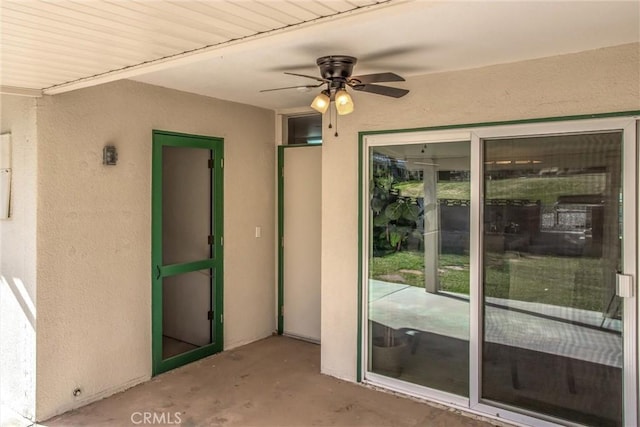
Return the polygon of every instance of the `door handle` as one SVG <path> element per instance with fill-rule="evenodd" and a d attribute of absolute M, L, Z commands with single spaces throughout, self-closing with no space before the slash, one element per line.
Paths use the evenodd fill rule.
<path fill-rule="evenodd" d="M 161 270 L 159 265 L 156 265 L 157 272 L 156 279 L 160 279 L 161 275 Z"/>
<path fill-rule="evenodd" d="M 622 274 L 616 274 L 616 293 L 619 297 L 626 298 L 634 297 L 633 276 Z"/>

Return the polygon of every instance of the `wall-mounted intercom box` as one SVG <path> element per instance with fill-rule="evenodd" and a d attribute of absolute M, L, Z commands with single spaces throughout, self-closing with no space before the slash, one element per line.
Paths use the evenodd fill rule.
<path fill-rule="evenodd" d="M 10 218 L 11 185 L 11 133 L 0 135 L 0 220 Z"/>

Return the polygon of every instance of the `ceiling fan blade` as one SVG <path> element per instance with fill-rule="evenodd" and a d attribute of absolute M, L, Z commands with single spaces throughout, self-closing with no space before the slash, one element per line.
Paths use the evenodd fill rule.
<path fill-rule="evenodd" d="M 391 72 L 386 72 L 384 73 L 378 73 L 358 76 L 354 76 L 349 79 L 350 85 L 353 80 L 357 84 L 364 84 L 382 82 L 389 82 L 406 81 L 403 77 Z"/>
<path fill-rule="evenodd" d="M 261 90 L 258 92 L 266 92 L 282 90 L 291 89 L 307 88 L 308 89 L 316 88 L 321 86 L 325 84 L 323 82 L 317 85 L 305 85 L 293 86 L 277 88 Z"/>
<path fill-rule="evenodd" d="M 390 97 L 399 98 L 409 93 L 409 90 L 387 86 L 378 85 L 372 84 L 360 84 L 358 85 L 352 86 L 354 90 L 362 91 Z"/>
<path fill-rule="evenodd" d="M 328 81 L 319 77 L 302 74 L 295 73 L 289 72 L 284 72 L 284 74 L 302 77 L 313 79 L 324 83 L 328 82 Z"/>

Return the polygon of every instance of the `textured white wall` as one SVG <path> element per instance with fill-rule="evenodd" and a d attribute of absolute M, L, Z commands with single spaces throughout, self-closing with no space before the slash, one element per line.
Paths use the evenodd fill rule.
<path fill-rule="evenodd" d="M 640 44 L 631 44 L 567 55 L 461 71 L 434 74 L 411 79 L 401 86 L 410 89 L 411 93 L 401 99 L 393 100 L 362 93 L 354 93 L 355 113 L 339 119 L 339 138 L 325 128 L 323 137 L 322 182 L 322 350 L 322 372 L 349 380 L 356 379 L 357 331 L 358 194 L 358 131 L 397 129 L 497 121 L 634 110 L 640 110 Z"/>
<path fill-rule="evenodd" d="M 128 81 L 122 81 L 44 98 L 38 112 L 39 153 L 38 200 L 38 293 L 37 418 L 41 420 L 149 378 L 151 370 L 151 155 L 152 129 L 223 137 L 225 152 L 225 256 L 224 264 L 225 348 L 231 348 L 269 335 L 274 329 L 274 251 L 274 112 L 267 110 Z M 102 147 L 107 144 L 116 144 L 119 154 L 118 166 L 102 166 Z M 255 225 L 263 226 L 262 239 L 254 238 Z M 71 395 L 75 386 L 84 390 L 77 400 Z"/>
<path fill-rule="evenodd" d="M 36 182 L 37 158 L 36 99 L 4 95 L 0 96 L 0 133 L 12 133 L 12 179 L 11 218 L 0 222 L 0 401 L 26 418 L 33 419 L 35 411 L 35 394 L 36 334 L 35 330 L 36 270 Z"/>

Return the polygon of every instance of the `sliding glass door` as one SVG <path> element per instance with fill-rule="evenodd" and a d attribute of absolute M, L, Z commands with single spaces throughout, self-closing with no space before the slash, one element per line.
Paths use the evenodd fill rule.
<path fill-rule="evenodd" d="M 483 140 L 484 161 L 483 174 L 484 198 L 482 266 L 483 278 L 482 398 L 588 425 L 622 425 L 623 357 L 623 310 L 621 298 L 616 295 L 616 273 L 622 269 L 622 240 L 625 231 L 622 222 L 622 131 L 611 132 Z"/>
<path fill-rule="evenodd" d="M 470 141 L 451 141 L 447 143 L 427 143 L 373 147 L 370 152 L 370 193 L 369 228 L 370 236 L 368 296 L 369 352 L 368 368 L 371 372 L 461 396 L 468 396 L 469 322 L 469 182 Z"/>
<path fill-rule="evenodd" d="M 637 304 L 635 280 L 637 259 L 636 121 L 627 118 L 483 127 L 386 134 L 364 135 L 362 149 L 362 354 L 363 380 L 377 385 L 526 424 L 555 423 L 620 426 L 637 424 Z"/>

